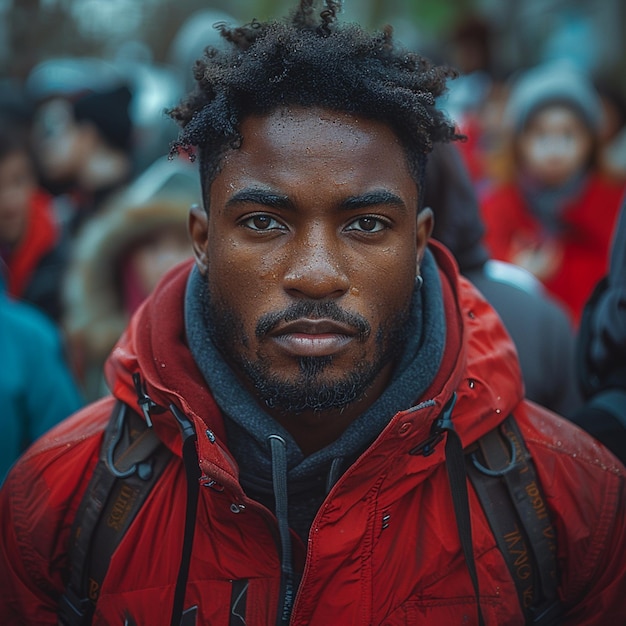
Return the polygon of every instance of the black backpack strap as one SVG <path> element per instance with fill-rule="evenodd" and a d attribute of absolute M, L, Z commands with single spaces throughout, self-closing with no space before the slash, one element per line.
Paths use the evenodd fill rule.
<path fill-rule="evenodd" d="M 59 608 L 59 623 L 65 626 L 76 626 L 90 624 L 99 593 L 113 553 L 171 457 L 171 452 L 164 446 L 142 418 L 123 403 L 117 401 L 105 431 L 99 459 L 78 509 L 71 531 L 68 551 L 70 566 L 69 580 Z"/>
<path fill-rule="evenodd" d="M 468 474 L 481 502 L 498 546 L 513 577 L 526 623 L 547 626 L 558 624 L 562 613 L 557 591 L 558 579 L 555 530 L 529 453 L 513 416 L 509 416 L 500 426 L 482 437 L 467 457 Z"/>

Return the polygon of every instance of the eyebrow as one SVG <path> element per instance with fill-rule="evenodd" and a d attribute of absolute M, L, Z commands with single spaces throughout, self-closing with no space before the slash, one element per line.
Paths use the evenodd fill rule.
<path fill-rule="evenodd" d="M 393 206 L 405 211 L 407 209 L 404 201 L 397 195 L 386 190 L 376 190 L 347 198 L 341 204 L 341 209 L 353 210 L 382 205 Z"/>
<path fill-rule="evenodd" d="M 293 206 L 287 195 L 285 195 L 263 189 L 255 188 L 245 188 L 231 195 L 224 207 L 229 207 L 235 204 L 246 203 L 258 204 L 275 208 L 289 208 Z"/>
<path fill-rule="evenodd" d="M 226 209 L 238 203 L 250 203 L 274 208 L 293 209 L 293 204 L 287 195 L 263 189 L 250 187 L 240 190 L 234 193 L 225 204 Z M 383 205 L 396 207 L 404 211 L 408 210 L 405 203 L 398 195 L 386 190 L 374 190 L 366 193 L 348 197 L 342 201 L 339 207 L 342 210 L 354 210 Z"/>

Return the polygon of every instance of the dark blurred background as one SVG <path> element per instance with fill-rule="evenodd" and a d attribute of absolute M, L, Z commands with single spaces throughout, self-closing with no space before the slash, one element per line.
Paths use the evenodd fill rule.
<path fill-rule="evenodd" d="M 600 72 L 623 84 L 626 79 L 626 3 L 619 0 L 346 0 L 344 10 L 345 18 L 375 28 L 388 22 L 394 24 L 398 36 L 407 45 L 434 56 L 446 56 L 446 45 L 456 26 L 471 14 L 484 17 L 492 26 L 493 60 L 495 72 L 508 73 L 519 66 L 530 66 L 566 50 L 595 73 Z M 294 3 L 290 0 L 100 0 L 0 0 L 0 75 L 24 79 L 36 63 L 54 56 L 95 55 L 114 60 L 119 57 L 148 56 L 157 64 L 170 61 L 172 42 L 183 23 L 196 11 L 208 9 L 221 12 L 239 22 L 255 17 L 261 19 L 283 15 Z"/>
<path fill-rule="evenodd" d="M 192 66 L 207 44 L 220 45 L 213 23 L 223 21 L 234 25 L 284 15 L 293 7 L 295 0 L 0 0 L 0 91 L 8 84 L 26 85 L 31 96 L 40 99 L 55 91 L 68 91 L 84 85 L 86 73 L 93 83 L 105 82 L 112 68 L 130 81 L 133 94 L 131 118 L 143 145 L 154 132 L 154 124 L 169 137 L 176 131 L 164 121 L 163 110 L 172 107 L 192 85 Z M 501 83 L 521 69 L 557 59 L 565 59 L 616 93 L 626 103 L 626 1 L 614 0 L 345 0 L 342 18 L 375 29 L 389 23 L 394 26 L 396 37 L 407 47 L 440 62 L 455 66 L 464 74 L 473 74 L 472 81 L 459 81 L 446 106 L 455 120 L 485 94 L 486 84 Z M 148 163 L 164 145 L 162 139 L 144 147 Z M 75 64 L 76 57 L 90 61 Z M 32 74 L 43 62 L 44 68 Z"/>

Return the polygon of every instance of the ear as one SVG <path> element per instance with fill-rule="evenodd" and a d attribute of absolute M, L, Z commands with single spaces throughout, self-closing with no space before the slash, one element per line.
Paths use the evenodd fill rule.
<path fill-rule="evenodd" d="M 434 216 L 432 210 L 427 207 L 421 210 L 417 215 L 416 244 L 417 257 L 416 262 L 417 274 L 419 274 L 419 268 L 428 242 L 431 236 L 434 226 Z"/>
<path fill-rule="evenodd" d="M 206 275 L 207 269 L 208 223 L 208 217 L 204 209 L 195 203 L 190 209 L 188 219 L 188 228 L 192 244 L 193 252 L 197 267 L 202 275 Z"/>

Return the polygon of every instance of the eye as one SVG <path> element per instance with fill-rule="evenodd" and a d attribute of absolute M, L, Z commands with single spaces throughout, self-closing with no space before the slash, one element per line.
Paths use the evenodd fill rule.
<path fill-rule="evenodd" d="M 285 226 L 276 219 L 269 215 L 265 214 L 257 214 L 248 217 L 241 221 L 241 225 L 258 232 L 277 230 L 285 230 Z"/>
<path fill-rule="evenodd" d="M 358 218 L 349 224 L 346 228 L 347 231 L 353 231 L 365 233 L 377 233 L 389 227 L 388 223 L 379 218 L 372 216 L 364 216 Z"/>

